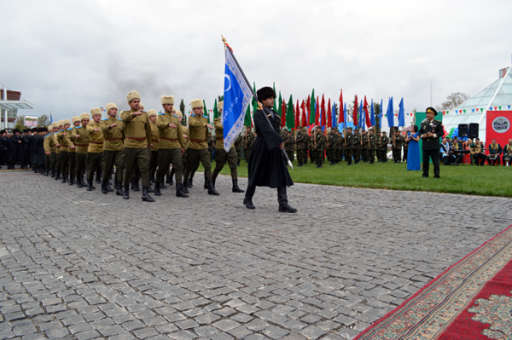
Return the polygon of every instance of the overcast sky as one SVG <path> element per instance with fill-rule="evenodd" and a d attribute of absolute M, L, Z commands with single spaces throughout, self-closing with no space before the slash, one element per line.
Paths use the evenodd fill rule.
<path fill-rule="evenodd" d="M 172 94 L 188 102 L 195 97 L 205 98 L 208 106 L 223 91 L 224 53 L 220 35 L 225 35 L 250 81 L 255 81 L 258 87 L 275 83 L 284 95 L 304 98 L 314 87 L 317 94 L 324 93 L 334 99 L 342 87 L 346 101 L 356 94 L 378 99 L 394 95 L 396 104 L 403 95 L 407 111 L 425 108 L 430 102 L 430 83 L 433 83 L 433 105 L 440 104 L 449 93 L 457 91 L 473 94 L 498 77 L 498 69 L 511 64 L 512 44 L 512 0 L 469 1 L 277 1 L 126 1 L 49 1 L 0 0 L 0 47 L 0 85 L 23 92 L 23 97 L 33 103 L 36 108 L 30 114 L 52 113 L 54 118 L 66 118 L 114 100 L 122 109 L 127 106 L 125 96 L 130 89 L 138 89 L 146 108 L 160 109 L 159 98 L 161 94 Z"/>

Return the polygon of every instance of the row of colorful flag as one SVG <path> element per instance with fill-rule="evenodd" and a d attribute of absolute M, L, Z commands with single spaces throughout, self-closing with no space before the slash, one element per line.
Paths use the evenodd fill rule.
<path fill-rule="evenodd" d="M 504 110 L 508 110 L 512 109 L 512 105 L 503 106 L 499 105 L 501 106 L 490 106 L 488 110 L 491 111 Z M 478 112 L 483 112 L 485 108 L 479 107 L 481 108 L 477 107 L 475 108 L 471 108 L 471 113 Z M 456 114 L 461 114 L 466 113 L 468 109 L 455 109 L 454 112 Z M 442 113 L 444 115 L 449 114 L 451 110 L 443 110 Z"/>

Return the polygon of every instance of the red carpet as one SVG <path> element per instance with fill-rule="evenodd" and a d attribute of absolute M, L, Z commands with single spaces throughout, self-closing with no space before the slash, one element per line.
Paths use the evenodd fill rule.
<path fill-rule="evenodd" d="M 504 230 L 467 255 L 442 273 L 398 307 L 377 321 L 354 339 L 448 339 L 452 340 L 491 339 L 512 339 L 512 225 Z"/>

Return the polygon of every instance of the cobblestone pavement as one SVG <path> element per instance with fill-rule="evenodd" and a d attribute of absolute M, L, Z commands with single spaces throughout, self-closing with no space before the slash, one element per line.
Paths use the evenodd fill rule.
<path fill-rule="evenodd" d="M 202 176 L 198 175 L 189 200 L 174 197 L 174 188 L 168 189 L 152 204 L 140 202 L 140 193 L 133 193 L 129 201 L 98 191 L 88 192 L 30 172 L 0 172 L 0 339 L 84 339 L 102 338 L 123 339 L 234 339 L 345 339 L 350 338 L 412 294 L 448 266 L 512 223 L 512 199 L 348 188 L 297 184 L 289 190 L 290 202 L 300 210 L 296 215 L 277 213 L 276 191 L 258 188 L 255 198 L 256 210 L 250 211 L 242 207 L 242 195 L 231 193 L 230 178 L 218 178 L 219 199 L 207 195 L 202 188 Z"/>

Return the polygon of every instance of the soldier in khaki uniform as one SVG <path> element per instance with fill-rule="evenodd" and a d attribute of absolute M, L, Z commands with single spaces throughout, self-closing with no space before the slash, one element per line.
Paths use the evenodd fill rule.
<path fill-rule="evenodd" d="M 125 135 L 124 144 L 124 158 L 126 171 L 124 181 L 123 199 L 129 199 L 129 185 L 133 175 L 135 164 L 137 164 L 141 174 L 142 184 L 142 201 L 153 202 L 155 201 L 149 194 L 149 172 L 150 152 L 148 147 L 151 143 L 151 129 L 147 113 L 140 109 L 140 94 L 136 91 L 130 91 L 127 96 L 127 100 L 131 110 L 121 112 L 121 118 L 124 123 L 124 131 Z"/>
<path fill-rule="evenodd" d="M 106 106 L 107 118 L 103 120 L 101 129 L 104 137 L 103 165 L 102 192 L 105 194 L 114 190 L 110 187 L 109 183 L 115 165 L 114 187 L 115 186 L 117 195 L 122 195 L 122 181 L 124 169 L 122 156 L 123 144 L 123 131 L 124 125 L 122 121 L 117 118 L 118 108 L 115 103 L 108 103 Z"/>
<path fill-rule="evenodd" d="M 151 183 L 155 182 L 156 173 L 159 147 L 160 135 L 159 130 L 157 124 L 157 111 L 153 109 L 148 110 L 148 115 L 151 131 L 150 156 L 149 168 L 150 188 L 151 190 Z"/>
<path fill-rule="evenodd" d="M 86 174 L 87 162 L 87 157 L 89 142 L 89 134 L 86 128 L 89 122 L 90 118 L 89 113 L 83 113 L 79 116 L 80 118 L 81 124 L 79 127 L 75 127 L 72 132 L 72 140 L 76 148 L 75 154 L 76 162 L 76 170 L 77 186 L 80 188 L 85 186 L 84 177 L 85 172 Z"/>
<path fill-rule="evenodd" d="M 55 146 L 55 180 L 60 180 L 61 178 L 61 158 L 60 154 L 61 150 L 61 146 L 59 143 L 59 139 L 58 135 L 59 135 L 63 128 L 63 120 L 60 120 L 55 123 L 55 126 L 56 130 L 52 136 L 53 137 L 52 139 Z"/>
<path fill-rule="evenodd" d="M 246 129 L 245 133 L 242 138 L 241 143 L 243 147 L 245 160 L 248 162 L 250 158 L 251 150 L 256 138 L 256 135 L 250 126 L 247 126 Z"/>
<path fill-rule="evenodd" d="M 66 183 L 68 179 L 70 167 L 69 166 L 69 154 L 71 150 L 74 146 L 70 139 L 68 135 L 70 133 L 69 129 L 71 124 L 69 120 L 61 120 L 62 128 L 57 134 L 57 141 L 60 152 L 59 153 L 59 163 L 60 173 L 62 177 L 62 183 Z"/>
<path fill-rule="evenodd" d="M 183 192 L 187 194 L 189 193 L 188 188 L 189 187 L 186 178 L 185 174 L 188 168 L 189 169 L 190 168 L 189 153 L 190 140 L 189 137 L 189 131 L 188 127 L 184 126 L 183 129 L 184 149 L 183 155 L 184 183 L 183 188 Z"/>
<path fill-rule="evenodd" d="M 70 150 L 69 155 L 69 185 L 74 185 L 76 177 L 76 147 L 73 142 L 73 146 Z M 67 136 L 72 143 L 73 141 L 73 132 L 79 125 L 80 127 L 80 117 L 78 116 L 74 116 L 73 118 L 72 116 L 72 121 L 73 127 L 70 128 Z"/>
<path fill-rule="evenodd" d="M 45 175 L 47 176 L 51 174 L 53 174 L 52 163 L 52 151 L 54 154 L 54 151 L 50 145 L 50 141 L 52 137 L 53 131 L 53 124 L 48 125 L 48 133 L 45 135 L 43 143 L 43 147 L 45 154 Z"/>
<path fill-rule="evenodd" d="M 160 188 L 163 186 L 164 176 L 168 173 L 171 162 L 176 178 L 176 197 L 189 197 L 186 193 L 186 189 L 183 184 L 183 151 L 186 145 L 183 133 L 184 128 L 181 124 L 181 118 L 173 109 L 174 101 L 174 97 L 169 95 L 161 96 L 161 103 L 165 112 L 160 114 L 157 119 L 157 125 L 159 130 L 160 136 L 158 156 L 158 171 L 157 171 L 154 191 L 155 195 L 161 196 Z"/>
<path fill-rule="evenodd" d="M 208 129 L 213 128 L 208 122 L 208 121 L 203 115 L 204 105 L 202 99 L 196 99 L 191 102 L 192 111 L 193 112 L 189 119 L 189 130 L 190 146 L 188 151 L 189 153 L 189 169 L 187 169 L 185 178 L 187 179 L 195 172 L 198 167 L 200 161 L 203 166 L 205 173 L 205 186 L 208 190 L 208 194 L 213 195 L 220 195 L 213 186 L 211 179 L 211 170 L 210 155 L 208 151 L 208 143 L 209 133 Z"/>
<path fill-rule="evenodd" d="M 93 185 L 94 176 L 97 171 L 98 167 L 100 167 L 102 162 L 103 148 L 103 138 L 101 116 L 102 114 L 100 108 L 92 108 L 91 111 L 92 121 L 87 125 L 86 129 L 89 135 L 89 140 L 87 160 L 87 182 L 88 186 L 87 190 L 91 191 L 95 189 Z"/>
<path fill-rule="evenodd" d="M 227 153 L 224 148 L 223 127 L 221 116 L 222 116 L 223 107 L 223 103 L 221 100 L 218 107 L 220 113 L 220 117 L 216 118 L 214 123 L 215 129 L 215 160 L 216 164 L 215 169 L 213 173 L 212 180 L 213 187 L 215 188 L 216 179 L 218 175 L 221 171 L 227 161 L 229 166 L 232 180 L 232 193 L 240 193 L 244 192 L 238 185 L 237 168 L 238 156 L 234 144 Z"/>
<path fill-rule="evenodd" d="M 296 137 L 297 156 L 298 162 L 298 166 L 303 166 L 301 165 L 307 164 L 307 156 L 309 141 L 309 137 L 306 129 L 305 127 L 298 130 Z"/>

